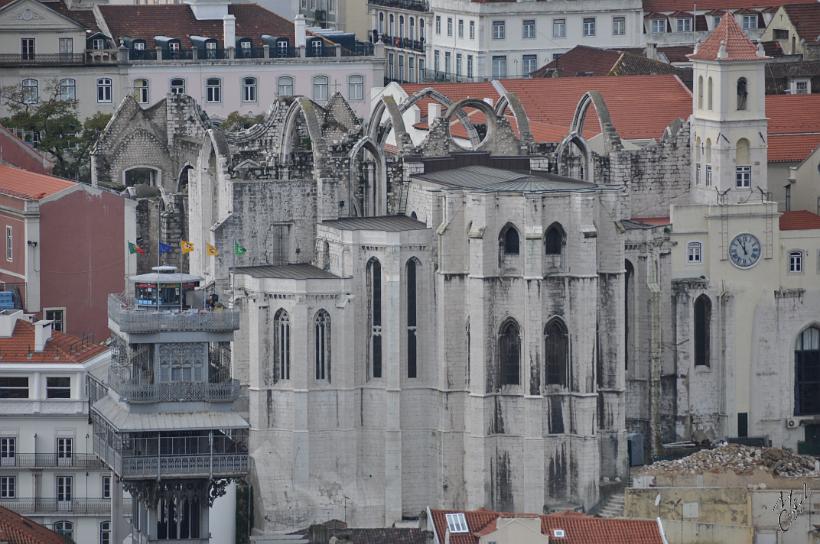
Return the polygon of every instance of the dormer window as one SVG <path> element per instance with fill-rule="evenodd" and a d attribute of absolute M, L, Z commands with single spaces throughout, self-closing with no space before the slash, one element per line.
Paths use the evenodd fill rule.
<path fill-rule="evenodd" d="M 319 39 L 315 39 L 317 40 L 313 40 L 311 45 L 313 53 L 313 56 L 320 57 L 322 56 L 323 52 L 323 42 Z"/>
<path fill-rule="evenodd" d="M 206 58 L 213 59 L 217 58 L 217 43 L 212 41 L 206 42 L 205 46 L 206 52 Z"/>
<path fill-rule="evenodd" d="M 756 30 L 758 27 L 758 17 L 757 13 L 752 15 L 743 15 L 742 26 L 743 30 Z"/>
<path fill-rule="evenodd" d="M 132 45 L 132 48 L 136 51 L 144 51 L 145 49 L 145 42 L 142 40 L 135 40 Z"/>
<path fill-rule="evenodd" d="M 687 17 L 688 18 L 678 18 L 676 21 L 676 28 L 677 32 L 692 32 L 692 19 Z"/>
<path fill-rule="evenodd" d="M 172 41 L 168 43 L 168 47 L 170 51 L 174 52 L 178 52 L 180 49 L 180 43 L 177 41 Z"/>
<path fill-rule="evenodd" d="M 97 50 L 102 50 L 106 48 L 106 39 L 104 38 L 94 38 L 92 41 L 92 49 Z"/>
<path fill-rule="evenodd" d="M 288 56 L 289 50 L 289 43 L 287 39 L 281 39 L 276 41 L 276 48 L 279 56 L 284 57 Z"/>
<path fill-rule="evenodd" d="M 666 33 L 666 19 L 651 19 L 651 33 Z"/>

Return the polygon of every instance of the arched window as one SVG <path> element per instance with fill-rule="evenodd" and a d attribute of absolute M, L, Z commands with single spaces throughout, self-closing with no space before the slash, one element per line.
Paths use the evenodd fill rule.
<path fill-rule="evenodd" d="M 700 136 L 696 136 L 695 141 L 695 183 L 700 185 L 701 167 L 701 163 L 702 153 L 701 146 L 702 144 Z"/>
<path fill-rule="evenodd" d="M 498 342 L 499 382 L 500 386 L 509 385 L 520 385 L 520 348 L 521 342 L 520 338 L 519 327 L 516 321 L 512 319 L 509 319 L 500 326 Z"/>
<path fill-rule="evenodd" d="M 696 366 L 710 366 L 710 347 L 711 325 L 711 302 L 708 296 L 704 294 L 699 296 L 695 301 L 694 310 L 694 354 Z"/>
<path fill-rule="evenodd" d="M 322 247 L 322 266 L 323 270 L 330 271 L 330 246 L 328 241 L 324 241 Z"/>
<path fill-rule="evenodd" d="M 100 535 L 99 540 L 100 544 L 111 544 L 111 534 L 110 521 L 104 521 L 100 523 L 99 531 Z"/>
<path fill-rule="evenodd" d="M 394 35 L 394 16 L 393 14 L 389 14 L 388 21 L 389 21 L 388 26 L 388 32 L 389 36 L 393 37 Z"/>
<path fill-rule="evenodd" d="M 519 235 L 517 230 L 513 224 L 507 224 L 501 231 L 499 239 L 500 247 L 502 255 L 507 256 L 505 255 L 517 256 L 519 253 Z"/>
<path fill-rule="evenodd" d="M 39 84 L 37 79 L 23 79 L 22 84 L 22 96 L 24 104 L 36 104 L 39 100 Z"/>
<path fill-rule="evenodd" d="M 69 78 L 59 80 L 59 96 L 60 100 L 67 101 L 71 101 L 76 99 L 76 80 Z"/>
<path fill-rule="evenodd" d="M 244 77 L 242 80 L 242 102 L 256 102 L 257 98 L 257 79 L 254 77 Z"/>
<path fill-rule="evenodd" d="M 549 321 L 545 327 L 544 332 L 544 347 L 546 371 L 546 385 L 558 385 L 564 387 L 568 385 L 569 346 L 567 329 L 560 319 L 555 318 Z"/>
<path fill-rule="evenodd" d="M 796 367 L 795 374 L 795 415 L 815 415 L 820 414 L 820 396 L 818 392 L 820 388 L 820 329 L 816 326 L 811 326 L 801 332 L 795 343 L 795 363 Z"/>
<path fill-rule="evenodd" d="M 404 25 L 405 21 L 403 15 L 399 15 L 399 35 L 400 39 L 404 39 Z"/>
<path fill-rule="evenodd" d="M 328 76 L 313 76 L 313 99 L 318 102 L 324 102 L 328 100 Z"/>
<path fill-rule="evenodd" d="M 699 76 L 697 84 L 698 88 L 697 92 L 698 100 L 697 105 L 698 109 L 703 109 L 703 98 L 704 94 L 703 85 L 703 76 Z"/>
<path fill-rule="evenodd" d="M 277 93 L 279 97 L 284 97 L 293 96 L 294 90 L 294 81 L 292 77 L 288 76 L 279 76 L 277 86 L 278 86 Z"/>
<path fill-rule="evenodd" d="M 746 78 L 742 77 L 737 80 L 737 110 L 746 110 L 747 108 L 748 91 L 747 86 L 747 82 Z"/>
<path fill-rule="evenodd" d="M 289 315 L 283 308 L 276 312 L 274 319 L 274 364 L 278 379 L 283 380 L 290 380 L 290 330 Z"/>
<path fill-rule="evenodd" d="M 713 108 L 713 81 L 710 75 L 707 82 L 707 107 L 710 112 Z"/>
<path fill-rule="evenodd" d="M 750 149 L 749 140 L 742 138 L 738 140 L 736 147 L 736 187 L 741 188 L 749 188 L 751 185 L 751 170 Z"/>
<path fill-rule="evenodd" d="M 407 310 L 406 315 L 407 325 L 407 374 L 408 378 L 417 378 L 417 261 L 414 259 L 409 259 L 406 265 L 406 306 Z"/>
<path fill-rule="evenodd" d="M 61 520 L 54 523 L 54 532 L 66 538 L 66 542 L 73 542 L 73 522 L 65 520 Z"/>
<path fill-rule="evenodd" d="M 409 17 L 408 21 L 409 27 L 409 39 L 411 40 L 415 40 L 415 18 L 413 17 Z"/>
<path fill-rule="evenodd" d="M 378 28 L 379 32 L 380 35 L 384 33 L 384 14 L 383 12 L 379 12 L 379 24 Z"/>
<path fill-rule="evenodd" d="M 382 374 L 382 350 L 381 287 L 381 266 L 379 261 L 374 258 L 369 261 L 367 265 L 368 320 L 369 322 L 370 340 L 369 344 L 370 352 L 370 377 L 375 378 L 381 378 Z"/>
<path fill-rule="evenodd" d="M 562 254 L 565 241 L 565 234 L 563 229 L 560 224 L 554 223 L 547 229 L 545 237 L 545 255 L 560 255 Z"/>
<path fill-rule="evenodd" d="M 331 381 L 331 322 L 329 313 L 323 309 L 318 311 L 315 317 L 315 362 L 316 380 L 324 380 Z"/>
<path fill-rule="evenodd" d="M 419 19 L 419 37 L 421 41 L 424 41 L 425 37 L 425 23 L 424 19 Z"/>

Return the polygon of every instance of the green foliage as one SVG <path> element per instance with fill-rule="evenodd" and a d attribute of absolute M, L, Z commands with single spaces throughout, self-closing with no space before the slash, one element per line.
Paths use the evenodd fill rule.
<path fill-rule="evenodd" d="M 256 124 L 260 123 L 264 120 L 264 116 L 260 114 L 256 115 L 244 115 L 236 111 L 230 113 L 224 121 L 219 126 L 225 131 L 230 131 L 246 129 Z"/>

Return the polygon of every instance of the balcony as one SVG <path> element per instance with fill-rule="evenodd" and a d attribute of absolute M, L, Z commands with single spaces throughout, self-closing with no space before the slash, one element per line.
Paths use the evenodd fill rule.
<path fill-rule="evenodd" d="M 94 454 L 76 454 L 66 457 L 60 457 L 55 453 L 18 453 L 14 456 L 0 458 L 0 469 L 33 468 L 87 469 L 96 470 L 101 470 L 106 468 L 103 462 Z"/>
<path fill-rule="evenodd" d="M 7 508 L 23 515 L 52 514 L 95 515 L 104 516 L 111 515 L 111 500 L 100 498 L 76 498 L 64 501 L 53 498 L 2 498 L 0 502 L 0 506 Z"/>
<path fill-rule="evenodd" d="M 108 310 L 109 320 L 115 322 L 121 332 L 130 333 L 153 333 L 167 331 L 216 332 L 224 332 L 238 330 L 239 326 L 239 312 L 231 309 L 222 309 L 210 311 L 199 309 L 165 310 L 156 310 L 148 309 L 144 306 L 138 308 L 133 298 L 112 294 L 108 300 Z"/>
<path fill-rule="evenodd" d="M 133 403 L 170 402 L 185 401 L 224 402 L 233 402 L 239 397 L 240 385 L 238 380 L 230 380 L 222 383 L 183 382 L 148 384 L 139 384 L 121 383 L 112 385 L 123 400 Z"/>
<path fill-rule="evenodd" d="M 117 50 L 89 50 L 85 53 L 64 53 L 42 54 L 38 53 L 26 54 L 0 54 L 0 66 L 45 66 L 88 65 L 113 64 L 117 63 Z"/>
<path fill-rule="evenodd" d="M 382 34 L 380 37 L 381 41 L 388 47 L 392 47 L 421 52 L 425 51 L 425 40 L 414 40 L 407 38 Z"/>
<path fill-rule="evenodd" d="M 402 9 L 423 12 L 429 12 L 430 10 L 429 3 L 424 0 L 368 0 L 368 4 L 372 5 Z"/>
<path fill-rule="evenodd" d="M 236 453 L 233 454 L 193 455 L 146 457 L 122 457 L 120 470 L 115 470 L 122 478 L 194 477 L 207 477 L 212 475 L 221 477 L 240 476 L 247 474 L 249 469 L 248 453 Z"/>

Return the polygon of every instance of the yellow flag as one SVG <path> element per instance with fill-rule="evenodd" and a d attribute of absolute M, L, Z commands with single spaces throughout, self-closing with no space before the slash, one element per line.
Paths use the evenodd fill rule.
<path fill-rule="evenodd" d="M 186 254 L 190 253 L 194 251 L 194 244 L 188 241 L 182 240 L 181 239 L 180 244 L 182 254 Z"/>
<path fill-rule="evenodd" d="M 208 256 L 216 256 L 218 255 L 218 251 L 216 246 L 209 244 L 211 243 L 206 243 L 206 252 Z"/>

